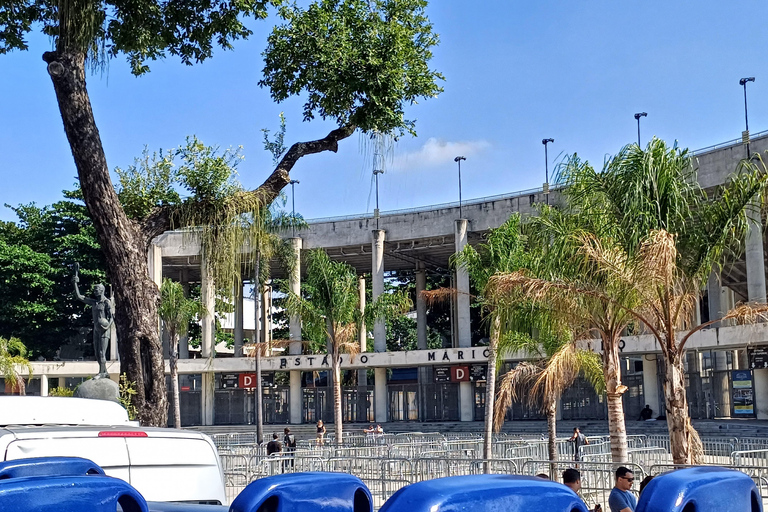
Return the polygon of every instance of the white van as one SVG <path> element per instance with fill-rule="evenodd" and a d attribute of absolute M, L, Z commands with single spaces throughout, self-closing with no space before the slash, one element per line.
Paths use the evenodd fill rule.
<path fill-rule="evenodd" d="M 216 448 L 209 437 L 199 432 L 174 429 L 141 427 L 129 420 L 126 411 L 118 404 L 106 401 L 63 397 L 30 397 L 0 396 L 0 460 L 5 461 L 31 457 L 72 456 L 87 458 L 102 467 L 107 475 L 119 478 L 131 484 L 149 501 L 197 503 L 204 504 L 226 504 L 226 497 L 223 472 Z"/>

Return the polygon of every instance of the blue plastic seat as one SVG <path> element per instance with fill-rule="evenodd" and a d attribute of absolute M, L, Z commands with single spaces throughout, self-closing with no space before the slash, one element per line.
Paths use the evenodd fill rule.
<path fill-rule="evenodd" d="M 372 501 L 370 492 L 367 487 L 359 478 L 345 473 L 312 472 L 310 473 L 295 473 L 262 478 L 251 483 L 237 496 L 231 505 L 230 512 L 372 512 Z"/>
<path fill-rule="evenodd" d="M 60 476 L 67 475 L 74 476 L 97 475 L 104 475 L 104 471 L 92 461 L 84 458 L 74 457 L 43 457 L 41 458 L 30 458 L 13 460 L 4 462 L 0 462 L 0 480 L 12 478 L 39 476 Z"/>
<path fill-rule="evenodd" d="M 148 512 L 147 506 L 142 496 L 132 487 L 122 480 L 99 475 L 93 476 L 40 476 L 9 478 L 0 481 L 0 512 L 116 512 L 118 503 L 124 512 Z"/>
<path fill-rule="evenodd" d="M 534 477 L 502 475 L 474 475 L 442 478 L 415 483 L 399 490 L 385 503 L 379 512 L 418 512 L 457 511 L 486 512 L 587 512 L 584 502 L 572 491 L 564 485 Z"/>
<path fill-rule="evenodd" d="M 697 467 L 676 470 L 656 476 L 645 488 L 638 503 L 637 512 L 762 512 L 762 501 L 752 478 L 742 472 L 716 467 Z"/>

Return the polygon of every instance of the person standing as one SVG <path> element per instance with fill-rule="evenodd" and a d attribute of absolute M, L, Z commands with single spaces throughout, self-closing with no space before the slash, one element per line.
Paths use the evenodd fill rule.
<path fill-rule="evenodd" d="M 271 455 L 275 454 L 279 455 L 282 450 L 282 446 L 278 439 L 278 435 L 273 432 L 271 441 L 267 443 L 267 456 L 271 456 Z"/>
<path fill-rule="evenodd" d="M 574 443 L 574 461 L 580 461 L 580 455 L 579 448 L 584 445 L 589 445 L 589 441 L 580 431 L 578 427 L 573 429 L 573 434 L 569 440 Z"/>
<path fill-rule="evenodd" d="M 609 496 L 609 505 L 611 512 L 635 512 L 637 504 L 637 499 L 630 490 L 634 481 L 634 475 L 632 471 L 625 467 L 621 466 L 616 471 L 616 480 L 615 485 Z"/>
<path fill-rule="evenodd" d="M 322 420 L 318 420 L 317 425 L 316 437 L 316 441 L 318 446 L 323 446 L 324 442 L 324 436 L 326 432 L 326 428 Z"/>
<path fill-rule="evenodd" d="M 578 495 L 581 488 L 581 478 L 580 473 L 577 469 L 569 468 L 564 471 L 562 476 L 563 484 L 569 488 Z M 589 512 L 602 512 L 601 504 L 596 504 L 594 508 Z"/>
<path fill-rule="evenodd" d="M 284 430 L 283 447 L 285 452 L 286 458 L 283 463 L 283 473 L 290 467 L 292 470 L 294 467 L 295 459 L 296 441 L 295 437 L 287 426 Z"/>

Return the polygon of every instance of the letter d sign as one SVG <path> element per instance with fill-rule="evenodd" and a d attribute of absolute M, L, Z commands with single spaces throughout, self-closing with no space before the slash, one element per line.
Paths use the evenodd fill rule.
<path fill-rule="evenodd" d="M 467 366 L 452 366 L 451 369 L 451 382 L 462 382 L 469 381 L 469 372 Z"/>

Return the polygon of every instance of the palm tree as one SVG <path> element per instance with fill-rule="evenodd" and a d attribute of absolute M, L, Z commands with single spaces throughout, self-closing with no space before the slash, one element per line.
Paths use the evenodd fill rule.
<path fill-rule="evenodd" d="M 175 428 L 181 428 L 179 387 L 178 378 L 178 348 L 179 336 L 186 335 L 190 321 L 197 316 L 202 316 L 205 308 L 199 301 L 185 297 L 182 285 L 164 277 L 160 291 L 161 299 L 158 311 L 159 316 L 164 324 L 169 336 L 169 353 L 170 375 L 173 394 L 173 406 L 174 424 Z"/>
<path fill-rule="evenodd" d="M 575 235 L 579 256 L 594 282 L 578 281 L 551 283 L 527 283 L 533 293 L 578 294 L 633 317 L 653 334 L 660 346 L 665 365 L 664 391 L 673 460 L 679 464 L 691 463 L 700 449 L 700 441 L 690 422 L 685 393 L 684 347 L 692 334 L 709 325 L 728 318 L 741 322 L 755 322 L 768 311 L 763 304 L 741 305 L 721 318 L 699 325 L 678 339 L 677 332 L 690 323 L 704 283 L 713 270 L 719 270 L 743 249 L 740 243 L 747 231 L 749 217 L 761 202 L 768 179 L 764 164 L 758 155 L 752 162 L 743 162 L 727 183 L 710 194 L 702 190 L 696 178 L 696 168 L 688 152 L 654 138 L 644 150 L 632 143 L 607 161 L 602 174 L 573 158 L 562 167 L 569 212 L 591 226 Z M 595 230 L 593 226 L 604 226 L 605 231 Z M 625 290 L 620 297 L 615 290 Z"/>
<path fill-rule="evenodd" d="M 298 314 L 304 323 L 303 331 L 313 333 L 322 333 L 326 340 L 327 353 L 330 357 L 333 388 L 335 433 L 336 443 L 341 444 L 342 438 L 341 353 L 347 353 L 354 358 L 359 351 L 358 332 L 364 322 L 371 326 L 375 318 L 393 317 L 406 311 L 411 307 L 411 301 L 405 294 L 397 292 L 383 294 L 361 312 L 357 276 L 353 267 L 344 263 L 332 261 L 322 249 L 310 250 L 307 257 L 307 273 L 302 286 L 302 297 L 290 293 L 286 303 L 286 309 L 291 314 Z"/>
<path fill-rule="evenodd" d="M 12 390 L 18 390 L 20 395 L 25 395 L 25 383 L 22 375 L 19 371 L 19 367 L 25 369 L 27 373 L 27 378 L 31 380 L 33 372 L 31 365 L 26 357 L 27 351 L 26 346 L 17 338 L 12 337 L 8 338 L 0 337 L 0 376 L 2 376 L 6 384 L 10 384 Z"/>
<path fill-rule="evenodd" d="M 508 350 L 522 351 L 533 357 L 533 362 L 522 362 L 508 372 L 501 380 L 494 415 L 494 430 L 499 432 L 503 424 L 506 411 L 514 401 L 524 401 L 533 406 L 539 406 L 546 414 L 548 426 L 548 445 L 549 459 L 553 461 L 557 460 L 556 433 L 557 404 L 564 391 L 572 385 L 579 375 L 583 375 L 592 385 L 598 394 L 605 391 L 605 383 L 599 355 L 592 351 L 579 349 L 566 326 L 557 326 L 557 320 L 544 312 L 535 312 L 535 306 L 529 319 L 534 319 L 538 325 L 536 338 L 525 332 L 510 333 L 509 341 L 504 344 Z"/>
<path fill-rule="evenodd" d="M 453 265 L 465 268 L 478 293 L 476 300 L 480 303 L 490 325 L 488 367 L 486 387 L 486 397 L 484 425 L 484 459 L 489 460 L 492 456 L 493 417 L 498 360 L 501 355 L 500 342 L 503 338 L 504 330 L 513 319 L 510 313 L 515 309 L 513 304 L 500 297 L 491 296 L 487 292 L 488 281 L 497 272 L 510 272 L 525 267 L 530 260 L 525 245 L 525 238 L 522 234 L 519 215 L 515 214 L 501 226 L 490 231 L 485 242 L 479 245 L 477 249 L 469 245 L 465 246 L 463 250 L 452 258 Z M 425 298 L 431 301 L 439 300 L 451 295 L 444 288 L 424 293 Z"/>
<path fill-rule="evenodd" d="M 625 420 L 621 395 L 628 389 L 621 383 L 621 369 L 618 344 L 623 331 L 633 319 L 629 309 L 636 303 L 636 291 L 622 281 L 598 272 L 594 263 L 583 256 L 581 240 L 585 232 L 597 232 L 606 237 L 613 236 L 612 227 L 603 216 L 591 216 L 563 212 L 548 206 L 542 206 L 538 216 L 531 219 L 526 226 L 526 233 L 531 247 L 530 254 L 535 256 L 530 268 L 497 274 L 490 279 L 486 293 L 512 303 L 531 302 L 568 326 L 576 340 L 599 338 L 602 346 L 602 362 L 607 404 L 612 456 L 614 462 L 626 462 L 628 457 Z M 574 165 L 583 165 L 574 157 L 570 163 Z"/>

